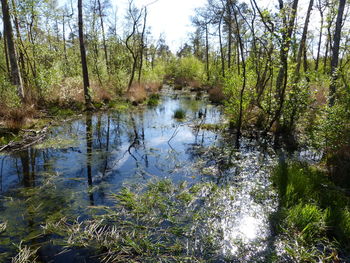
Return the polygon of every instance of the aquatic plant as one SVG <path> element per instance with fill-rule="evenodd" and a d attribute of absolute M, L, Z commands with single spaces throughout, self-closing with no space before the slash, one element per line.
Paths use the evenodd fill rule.
<path fill-rule="evenodd" d="M 36 253 L 37 253 L 37 249 L 32 249 L 29 247 L 25 245 L 23 246 L 21 242 L 17 247 L 18 253 L 14 258 L 13 256 L 11 263 L 35 263 L 37 262 L 37 258 Z"/>
<path fill-rule="evenodd" d="M 178 109 L 176 109 L 174 113 L 174 118 L 177 119 L 184 119 L 186 116 L 186 111 L 180 108 Z"/>
<path fill-rule="evenodd" d="M 157 106 L 159 103 L 160 98 L 159 94 L 153 94 L 148 98 L 147 105 L 150 106 Z"/>
<path fill-rule="evenodd" d="M 7 226 L 7 222 L 3 222 L 1 223 L 0 221 L 0 234 L 4 232 L 6 230 Z"/>
<path fill-rule="evenodd" d="M 124 188 L 119 192 L 111 196 L 116 202 L 114 207 L 110 208 L 103 207 L 104 214 L 91 220 L 70 222 L 67 218 L 56 222 L 48 222 L 45 227 L 45 233 L 55 233 L 65 237 L 67 246 L 94 248 L 98 250 L 103 262 L 147 262 L 156 259 L 162 262 L 205 262 L 205 258 L 213 254 L 216 248 L 213 242 L 215 233 L 210 234 L 204 230 L 204 220 L 211 211 L 205 211 L 200 204 L 204 198 L 203 194 L 215 192 L 218 187 L 212 187 L 212 183 L 204 183 L 189 187 L 185 182 L 177 185 L 166 179 L 148 183 L 145 187 L 133 186 L 129 188 Z"/>

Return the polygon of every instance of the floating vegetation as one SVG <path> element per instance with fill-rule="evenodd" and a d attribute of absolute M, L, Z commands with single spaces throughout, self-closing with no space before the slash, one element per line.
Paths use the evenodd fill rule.
<path fill-rule="evenodd" d="M 0 234 L 4 232 L 6 230 L 7 226 L 7 222 L 6 222 L 1 223 L 0 221 Z"/>
<path fill-rule="evenodd" d="M 52 137 L 40 143 L 35 145 L 35 148 L 38 149 L 46 149 L 50 148 L 55 149 L 65 149 L 71 147 L 77 146 L 78 142 L 79 143 L 77 139 L 71 138 L 56 137 Z"/>
<path fill-rule="evenodd" d="M 151 94 L 149 98 L 148 97 L 147 105 L 152 107 L 153 106 L 157 106 L 159 104 L 160 96 L 159 94 Z"/>
<path fill-rule="evenodd" d="M 67 220 L 63 219 L 55 223 L 48 223 L 45 227 L 46 233 L 55 233 L 66 237 L 67 246 L 78 247 L 91 247 L 100 251 L 103 262 L 150 262 L 156 259 L 160 262 L 204 262 L 206 258 L 214 259 L 218 248 L 215 244 L 215 240 L 221 240 L 220 232 L 213 229 L 209 230 L 207 220 L 212 213 L 206 203 L 220 197 L 220 189 L 214 183 L 202 183 L 190 186 L 185 183 L 175 184 L 166 179 L 148 183 L 145 187 L 124 188 L 117 194 L 111 196 L 116 202 L 114 207 L 110 208 L 103 207 L 105 214 L 97 217 L 92 220 L 71 223 Z"/>
<path fill-rule="evenodd" d="M 36 254 L 38 249 L 32 249 L 29 247 L 24 245 L 24 247 L 21 242 L 17 247 L 18 253 L 14 258 L 13 256 L 11 263 L 35 263 L 37 262 L 37 258 Z"/>
<path fill-rule="evenodd" d="M 185 119 L 186 115 L 186 111 L 180 108 L 178 109 L 176 109 L 174 113 L 174 117 L 175 119 L 179 119 L 180 120 Z"/>

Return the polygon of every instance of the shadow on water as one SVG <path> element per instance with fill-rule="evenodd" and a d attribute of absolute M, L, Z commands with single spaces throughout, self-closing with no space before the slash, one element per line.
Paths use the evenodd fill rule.
<path fill-rule="evenodd" d="M 161 102 L 158 106 L 133 109 L 128 112 L 113 112 L 93 114 L 87 114 L 83 117 L 54 128 L 46 141 L 22 152 L 11 155 L 0 156 L 0 222 L 7 222 L 7 230 L 0 235 L 0 258 L 8 259 L 16 253 L 16 249 L 13 245 L 21 242 L 39 249 L 38 254 L 42 262 L 92 262 L 98 262 L 97 257 L 88 257 L 93 251 L 86 249 L 70 249 L 64 253 L 58 236 L 43 234 L 42 225 L 64 218 L 82 220 L 92 218 L 97 212 L 90 207 L 115 205 L 109 194 L 119 192 L 124 186 L 141 185 L 155 179 L 169 179 L 177 185 L 185 181 L 190 186 L 205 182 L 213 183 L 222 190 L 204 194 L 203 199 L 198 208 L 210 211 L 210 217 L 206 218 L 198 231 L 198 243 L 205 228 L 207 233 L 215 233 L 216 255 L 211 256 L 218 262 L 231 262 L 264 261 L 271 251 L 270 246 L 273 235 L 269 222 L 269 217 L 277 208 L 276 196 L 269 181 L 270 169 L 276 162 L 275 152 L 268 142 L 261 142 L 243 137 L 238 150 L 234 148 L 234 138 L 224 133 L 199 128 L 201 124 L 220 124 L 224 118 L 220 108 L 209 104 L 204 96 L 198 100 L 198 95 L 192 93 L 171 95 L 172 91 L 166 89 L 161 96 Z M 180 108 L 186 110 L 186 119 L 181 121 L 173 118 L 174 112 Z M 201 253 L 199 245 L 196 253 Z"/>

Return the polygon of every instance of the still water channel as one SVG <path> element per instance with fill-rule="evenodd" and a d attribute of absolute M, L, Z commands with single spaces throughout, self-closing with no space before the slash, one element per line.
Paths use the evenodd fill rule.
<path fill-rule="evenodd" d="M 113 206 L 112 193 L 116 193 L 126 186 L 143 185 L 150 181 L 168 179 L 177 184 L 185 182 L 189 186 L 205 182 L 217 185 L 222 190 L 217 193 L 215 199 L 205 197 L 209 193 L 203 192 L 203 201 L 197 204 L 209 212 L 197 232 L 198 239 L 189 245 L 194 248 L 187 248 L 197 254 L 205 253 L 201 247 L 201 235 L 211 233 L 217 249 L 207 257 L 207 262 L 264 262 L 267 256 L 275 249 L 270 219 L 277 206 L 276 196 L 269 181 L 271 169 L 276 163 L 275 151 L 264 141 L 258 143 L 255 139 L 243 138 L 240 150 L 234 150 L 234 139 L 226 132 L 200 128 L 213 126 L 202 124 L 220 124 L 226 121 L 221 108 L 210 104 L 204 95 L 181 91 L 177 94 L 168 88 L 162 91 L 159 105 L 152 107 L 145 106 L 120 112 L 107 112 L 81 116 L 52 128 L 46 140 L 41 143 L 21 152 L 0 155 L 0 222 L 7 222 L 7 228 L 0 236 L 0 262 L 10 262 L 20 243 L 37 248 L 38 262 L 99 262 L 98 258 L 91 256 L 92 252 L 86 249 L 66 249 L 52 242 L 55 236 L 43 234 L 43 226 L 48 222 L 58 220 L 64 217 L 74 217 L 80 220 L 91 218 L 93 214 L 93 207 L 104 206 Z M 186 119 L 181 121 L 174 119 L 174 112 L 180 108 L 186 111 Z"/>

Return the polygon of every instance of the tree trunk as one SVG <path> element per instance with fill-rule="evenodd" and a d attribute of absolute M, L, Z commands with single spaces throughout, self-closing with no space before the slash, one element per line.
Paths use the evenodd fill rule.
<path fill-rule="evenodd" d="M 3 16 L 4 29 L 5 37 L 6 37 L 7 49 L 10 63 L 11 77 L 11 83 L 17 87 L 17 93 L 21 100 L 24 101 L 24 89 L 21 76 L 20 70 L 18 64 L 16 51 L 15 46 L 11 21 L 9 10 L 9 8 L 7 0 L 1 0 Z"/>
<path fill-rule="evenodd" d="M 82 68 L 83 80 L 84 94 L 86 107 L 87 109 L 91 109 L 92 108 L 92 104 L 91 97 L 89 93 L 89 86 L 90 88 L 87 63 L 85 47 L 84 40 L 83 25 L 82 4 L 82 0 L 78 0 L 78 18 L 79 38 L 80 46 L 81 60 Z"/>
<path fill-rule="evenodd" d="M 286 29 L 282 34 L 282 40 L 280 51 L 280 61 L 281 65 L 279 69 L 276 81 L 276 93 L 278 101 L 278 107 L 270 123 L 269 128 L 271 128 L 274 123 L 279 120 L 284 105 L 285 93 L 287 85 L 288 67 L 288 56 L 295 20 L 296 14 L 297 12 L 298 0 L 294 0 L 292 6 L 291 14 L 288 22 L 287 19 L 286 14 L 282 14 L 283 18 L 283 25 Z M 285 12 L 283 0 L 279 0 L 280 8 L 281 13 Z"/>
<path fill-rule="evenodd" d="M 302 57 L 303 53 L 305 58 L 306 56 L 306 41 L 308 29 L 309 22 L 312 9 L 314 0 L 310 0 L 305 20 L 302 36 L 300 45 L 299 46 L 297 57 L 296 63 L 297 61 L 297 63 L 295 71 L 295 80 L 296 82 L 299 80 L 300 74 L 300 70 Z M 306 63 L 306 61 L 303 62 Z"/>
<path fill-rule="evenodd" d="M 107 47 L 105 34 L 104 25 L 102 10 L 101 4 L 100 0 L 98 0 L 98 7 L 100 19 L 102 35 L 103 46 L 105 59 L 106 66 L 108 75 L 110 74 L 110 71 L 108 57 Z"/>
<path fill-rule="evenodd" d="M 144 42 L 146 28 L 147 16 L 147 8 L 144 8 L 144 18 L 143 27 L 141 35 L 141 41 L 140 52 L 139 57 L 140 55 L 140 60 L 138 76 L 138 82 L 140 85 L 142 72 L 143 64 L 144 53 L 145 45 L 145 40 Z"/>
<path fill-rule="evenodd" d="M 315 71 L 318 71 L 319 66 L 320 54 L 322 40 L 323 28 L 324 19 L 322 7 L 320 6 L 319 5 L 319 10 L 321 19 L 320 24 L 320 31 L 318 43 L 317 56 L 316 58 Z"/>
<path fill-rule="evenodd" d="M 336 83 L 338 76 L 337 71 L 339 59 L 339 50 L 341 37 L 341 33 L 343 18 L 344 9 L 346 1 L 347 0 L 339 0 L 339 5 L 336 23 L 336 26 L 334 36 L 334 40 L 332 52 L 331 67 L 332 81 L 330 87 L 329 94 L 330 100 L 329 102 L 330 106 L 333 106 L 335 102 L 336 84 Z"/>
<path fill-rule="evenodd" d="M 232 68 L 231 67 L 231 63 L 232 57 L 231 59 L 232 51 L 232 21 L 231 16 L 232 18 L 231 5 L 231 0 L 227 0 L 226 9 L 227 7 L 227 12 L 228 20 L 227 18 L 228 34 L 228 69 Z"/>
<path fill-rule="evenodd" d="M 246 68 L 244 54 L 244 48 L 243 43 L 238 24 L 238 21 L 236 12 L 234 10 L 234 18 L 237 25 L 237 39 L 240 51 L 242 67 L 242 75 L 243 81 L 240 93 L 239 114 L 237 122 L 237 131 L 236 140 L 235 144 L 236 148 L 239 148 L 240 144 L 241 131 L 243 115 L 243 98 L 246 86 Z"/>
<path fill-rule="evenodd" d="M 206 21 L 205 28 L 205 35 L 206 45 L 205 43 L 206 47 L 206 65 L 207 77 L 207 81 L 211 80 L 210 79 L 210 75 L 209 62 L 209 35 L 208 28 L 208 24 Z"/>
<path fill-rule="evenodd" d="M 223 48 L 222 39 L 221 27 L 222 23 L 223 13 L 220 17 L 218 28 L 219 36 L 220 53 L 221 59 L 221 63 L 222 77 L 225 78 L 225 60 Z"/>

